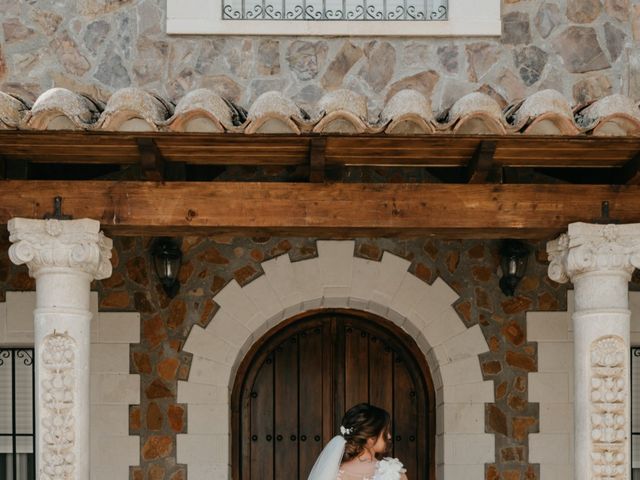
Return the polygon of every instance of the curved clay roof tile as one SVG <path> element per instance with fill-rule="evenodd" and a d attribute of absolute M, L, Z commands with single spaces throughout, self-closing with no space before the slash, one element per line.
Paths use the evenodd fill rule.
<path fill-rule="evenodd" d="M 9 94 L 0 91 L 0 129 L 16 129 L 21 127 L 26 114 L 28 111 L 28 107 L 19 99 Z"/>
<path fill-rule="evenodd" d="M 505 134 L 507 131 L 506 124 L 501 107 L 495 99 L 484 93 L 480 92 L 473 92 L 468 94 L 456 101 L 449 111 L 447 128 L 455 133 L 464 134 Z"/>
<path fill-rule="evenodd" d="M 40 130 L 73 130 L 91 128 L 99 115 L 98 105 L 86 96 L 78 94 L 64 88 L 52 88 L 41 94 L 33 105 L 28 123 L 28 127 Z"/>
<path fill-rule="evenodd" d="M 206 89 L 198 89 L 186 94 L 177 104 L 174 114 L 167 123 L 170 129 L 174 131 L 193 132 L 221 132 L 234 129 L 233 117 L 233 113 L 229 103 L 212 90 Z"/>
<path fill-rule="evenodd" d="M 623 136 L 640 135 L 640 109 L 632 99 L 623 95 L 615 94 L 603 98 L 583 109 L 578 113 L 580 121 L 584 128 L 592 131 L 593 135 L 600 136 Z"/>
<path fill-rule="evenodd" d="M 324 115 L 313 129 L 314 132 L 331 133 L 345 133 L 349 134 L 358 133 L 363 133 L 369 130 L 369 126 L 367 122 L 368 111 L 366 98 L 354 92 L 347 90 L 337 90 L 327 94 L 321 98 L 317 105 L 317 110 Z"/>
<path fill-rule="evenodd" d="M 511 115 L 513 118 L 514 128 L 518 131 L 528 134 L 545 135 L 574 135 L 580 132 L 575 123 L 572 110 L 570 105 L 566 98 L 559 92 L 554 90 L 543 90 L 532 95 L 525 99 L 520 105 L 513 108 Z"/>
<path fill-rule="evenodd" d="M 154 131 L 172 115 L 170 104 L 159 98 L 141 89 L 135 88 L 126 88 L 118 91 L 111 96 L 101 117 L 99 124 L 101 129 L 116 131 Z"/>
<path fill-rule="evenodd" d="M 292 100 L 285 97 L 280 92 L 274 91 L 269 91 L 259 96 L 254 102 L 248 112 L 248 124 L 244 132 L 249 134 L 258 133 L 290 133 L 299 134 L 300 130 L 299 125 L 304 123 L 304 113 Z"/>
<path fill-rule="evenodd" d="M 430 102 L 419 92 L 410 89 L 406 89 L 398 92 L 388 101 L 380 115 L 380 124 L 386 125 L 385 133 L 389 134 L 402 135 L 419 134 L 426 134 L 434 132 L 433 121 L 433 114 Z"/>

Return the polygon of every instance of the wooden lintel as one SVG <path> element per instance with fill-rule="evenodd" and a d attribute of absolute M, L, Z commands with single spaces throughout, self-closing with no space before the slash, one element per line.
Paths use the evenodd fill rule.
<path fill-rule="evenodd" d="M 486 183 L 495 167 L 494 160 L 494 156 L 496 149 L 496 141 L 481 141 L 469 163 L 467 169 L 467 183 L 473 184 Z M 495 171 L 493 175 L 495 178 Z"/>
<path fill-rule="evenodd" d="M 210 235 L 226 233 L 241 235 L 298 235 L 338 238 L 362 236 L 442 236 L 452 238 L 547 238 L 566 230 L 568 223 L 591 220 L 600 216 L 602 199 L 608 200 L 617 220 L 622 223 L 640 223 L 640 186 L 558 185 L 541 185 L 389 184 L 210 182 L 44 181 L 2 180 L 0 184 L 0 225 L 15 217 L 41 218 L 49 210 L 54 197 L 64 195 L 65 212 L 76 218 L 93 218 L 99 220 L 110 235 Z"/>
<path fill-rule="evenodd" d="M 309 165 L 310 169 L 309 178 L 311 183 L 321 183 L 325 181 L 326 155 L 326 137 L 313 137 L 310 142 Z"/>
<path fill-rule="evenodd" d="M 140 155 L 141 176 L 143 180 L 158 181 L 164 180 L 164 159 L 153 138 L 147 137 L 142 137 L 137 139 L 137 143 Z"/>
<path fill-rule="evenodd" d="M 627 163 L 623 165 L 620 171 L 617 183 L 631 185 L 636 185 L 640 184 L 640 151 L 630 159 Z"/>

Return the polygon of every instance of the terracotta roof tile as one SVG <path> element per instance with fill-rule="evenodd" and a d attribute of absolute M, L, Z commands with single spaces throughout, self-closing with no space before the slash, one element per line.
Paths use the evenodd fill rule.
<path fill-rule="evenodd" d="M 473 92 L 461 98 L 451 107 L 448 117 L 449 122 L 446 126 L 446 130 L 450 130 L 454 133 L 467 134 L 507 134 L 507 125 L 500 107 L 497 101 L 488 95 L 480 92 Z"/>
<path fill-rule="evenodd" d="M 297 134 L 301 133 L 300 125 L 304 125 L 306 114 L 291 100 L 283 96 L 280 92 L 270 91 L 259 96 L 252 105 L 248 113 L 248 123 L 244 131 L 249 134 L 258 133 L 292 133 Z"/>
<path fill-rule="evenodd" d="M 40 95 L 31 109 L 29 118 L 27 122 L 28 127 L 37 130 L 78 130 L 90 128 L 96 121 L 100 114 L 100 105 L 86 97 L 63 88 L 53 88 Z"/>
<path fill-rule="evenodd" d="M 459 134 L 515 134 L 626 136 L 640 135 L 640 110 L 636 102 L 622 95 L 608 96 L 574 112 L 568 100 L 559 92 L 551 90 L 540 91 L 509 107 L 503 112 L 498 103 L 487 94 L 476 92 L 462 97 L 444 114 L 432 110 L 430 99 L 413 90 L 402 90 L 389 99 L 378 118 L 370 119 L 365 97 L 349 90 L 337 90 L 329 93 L 307 112 L 279 92 L 268 92 L 257 98 L 247 111 L 210 90 L 202 89 L 192 91 L 179 100 L 175 110 L 171 102 L 138 88 L 127 88 L 115 92 L 104 106 L 87 97 L 62 88 L 54 88 L 43 93 L 31 107 L 16 97 L 0 92 L 0 129 L 74 129 L 124 131 L 160 131 L 274 133 L 303 133 L 307 132 L 355 134 L 359 133 L 414 134 L 446 133 Z M 440 124 L 434 119 L 445 118 Z"/>
<path fill-rule="evenodd" d="M 98 122 L 97 128 L 112 131 L 157 131 L 173 113 L 171 104 L 141 89 L 135 88 L 125 88 L 114 93 L 108 101 L 105 109 Z"/>
<path fill-rule="evenodd" d="M 578 112 L 578 122 L 586 129 L 591 130 L 593 135 L 600 136 L 631 136 L 640 135 L 640 110 L 637 104 L 629 98 L 622 95 L 617 94 L 602 98 L 583 109 Z"/>
<path fill-rule="evenodd" d="M 168 128 L 173 131 L 192 132 L 214 132 L 218 133 L 234 129 L 233 112 L 231 105 L 225 100 L 213 91 L 206 89 L 199 89 L 188 93 L 179 101 L 175 109 L 174 115 L 167 121 Z"/>
<path fill-rule="evenodd" d="M 16 129 L 20 127 L 26 114 L 29 112 L 29 107 L 19 99 L 13 96 L 3 92 L 0 92 L 0 129 Z"/>
<path fill-rule="evenodd" d="M 420 93 L 414 90 L 407 89 L 400 91 L 390 98 L 381 113 L 379 123 L 386 126 L 385 132 L 389 134 L 403 135 L 412 134 L 426 134 L 435 132 L 433 113 L 430 102 Z"/>

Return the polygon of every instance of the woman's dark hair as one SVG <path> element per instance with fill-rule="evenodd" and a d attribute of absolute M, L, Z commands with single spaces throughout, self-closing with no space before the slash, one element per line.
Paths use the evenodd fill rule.
<path fill-rule="evenodd" d="M 345 450 L 343 461 L 348 461 L 357 457 L 363 452 L 368 439 L 373 438 L 377 439 L 382 434 L 388 449 L 387 436 L 391 421 L 389 413 L 383 409 L 377 407 L 366 403 L 362 403 L 353 407 L 347 411 L 342 420 L 342 426 L 348 431 L 343 435 L 346 440 Z"/>

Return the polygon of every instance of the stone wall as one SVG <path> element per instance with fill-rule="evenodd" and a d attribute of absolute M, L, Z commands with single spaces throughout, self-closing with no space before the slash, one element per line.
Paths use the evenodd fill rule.
<path fill-rule="evenodd" d="M 165 0 L 85 0 L 71 1 L 35 0 L 27 2 L 0 0 L 0 89 L 31 100 L 49 87 L 60 86 L 83 92 L 103 102 L 115 89 L 136 85 L 177 101 L 185 92 L 200 87 L 210 88 L 245 107 L 264 91 L 279 90 L 302 105 L 315 103 L 325 92 L 345 87 L 370 97 L 370 112 L 375 116 L 387 98 L 402 88 L 414 88 L 431 98 L 435 112 L 443 112 L 456 98 L 479 89 L 508 104 L 543 88 L 557 89 L 578 104 L 612 93 L 622 93 L 640 100 L 640 5 L 629 0 L 503 0 L 503 38 L 365 38 L 209 37 L 167 36 L 165 32 Z"/>
<path fill-rule="evenodd" d="M 156 282 L 147 252 L 151 240 L 140 238 L 116 238 L 113 258 L 114 272 L 111 278 L 95 284 L 101 311 L 138 311 L 141 316 L 141 342 L 131 346 L 131 373 L 141 375 L 141 403 L 130 409 L 130 434 L 140 435 L 141 455 L 140 465 L 132 469 L 131 478 L 135 480 L 185 480 L 186 468 L 176 463 L 176 435 L 186 432 L 187 407 L 177 403 L 177 381 L 188 379 L 191 357 L 181 350 L 193 325 L 207 326 L 217 308 L 211 298 L 233 278 L 242 286 L 262 274 L 259 264 L 265 260 L 288 252 L 293 261 L 313 257 L 317 254 L 315 240 L 306 238 L 219 238 L 215 240 L 184 237 L 182 246 L 185 257 L 180 277 L 183 284 L 179 295 L 173 300 L 168 299 Z M 491 241 L 472 241 L 361 239 L 356 241 L 355 256 L 380 260 L 384 250 L 411 261 L 410 272 L 430 284 L 439 276 L 460 295 L 461 300 L 454 305 L 466 326 L 479 324 L 491 351 L 479 359 L 485 380 L 494 381 L 496 403 L 486 405 L 486 432 L 496 434 L 496 460 L 486 467 L 486 479 L 529 480 L 539 479 L 539 466 L 529 463 L 529 434 L 538 431 L 538 405 L 528 401 L 528 374 L 537 370 L 537 346 L 527 340 L 525 311 L 566 310 L 566 290 L 547 278 L 544 244 L 535 245 L 526 276 L 516 297 L 506 299 L 498 289 L 498 243 Z M 34 289 L 25 268 L 11 266 L 6 256 L 7 242 L 5 237 L 0 243 L 0 292 Z"/>

